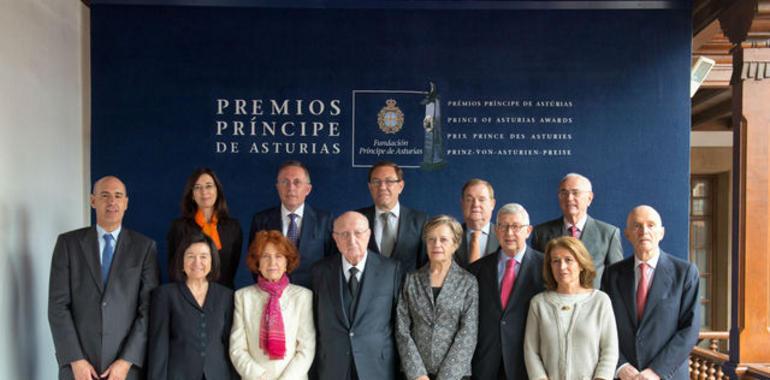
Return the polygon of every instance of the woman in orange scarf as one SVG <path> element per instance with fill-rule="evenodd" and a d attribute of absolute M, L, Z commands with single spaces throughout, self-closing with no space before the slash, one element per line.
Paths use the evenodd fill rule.
<path fill-rule="evenodd" d="M 215 173 L 210 168 L 199 168 L 192 173 L 186 183 L 181 202 L 182 217 L 173 221 L 167 235 L 169 268 L 173 267 L 175 253 L 179 243 L 185 235 L 195 232 L 202 232 L 213 240 L 219 252 L 221 267 L 221 273 L 218 282 L 232 289 L 237 268 L 240 258 L 243 239 L 243 234 L 238 220 L 229 216 L 223 188 Z M 174 270 L 169 270 L 169 281 L 176 281 Z"/>

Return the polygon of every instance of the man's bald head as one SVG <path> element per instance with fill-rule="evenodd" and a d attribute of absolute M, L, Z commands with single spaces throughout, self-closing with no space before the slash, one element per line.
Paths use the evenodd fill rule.
<path fill-rule="evenodd" d="M 126 187 L 120 179 L 114 176 L 106 176 L 101 178 L 94 183 L 92 193 L 90 197 L 90 203 L 96 214 L 96 220 L 97 224 L 109 232 L 113 231 L 121 225 L 123 217 L 128 205 L 128 199 Z"/>
<path fill-rule="evenodd" d="M 339 216 L 335 221 L 333 235 L 336 244 L 339 250 L 348 262 L 353 265 L 357 265 L 366 255 L 367 248 L 371 233 L 369 227 L 368 219 L 363 214 L 353 211 L 348 211 Z"/>
<path fill-rule="evenodd" d="M 625 234 L 627 238 L 634 248 L 634 253 L 639 260 L 645 261 L 658 255 L 659 251 L 659 243 L 663 238 L 665 234 L 665 229 L 662 224 L 662 220 L 658 212 L 650 206 L 644 205 L 640 205 L 631 210 L 627 218 L 627 224 Z"/>

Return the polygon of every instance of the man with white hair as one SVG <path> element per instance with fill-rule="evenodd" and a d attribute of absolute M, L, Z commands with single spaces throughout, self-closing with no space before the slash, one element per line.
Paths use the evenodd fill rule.
<path fill-rule="evenodd" d="M 527 315 L 531 298 L 544 290 L 542 271 L 544 258 L 542 253 L 527 246 L 526 241 L 532 231 L 529 215 L 524 207 L 516 203 L 505 204 L 498 212 L 495 229 L 500 248 L 496 253 L 487 255 L 470 265 L 469 270 L 476 276 L 479 286 L 479 324 L 477 345 L 472 364 L 472 373 L 474 379 L 524 379 L 528 378 L 524 360 L 523 345 Z"/>
<path fill-rule="evenodd" d="M 532 238 L 532 247 L 537 250 L 543 251 L 550 240 L 562 236 L 572 236 L 581 240 L 591 254 L 596 271 L 596 277 L 593 284 L 598 289 L 604 268 L 623 259 L 623 254 L 619 229 L 614 225 L 595 219 L 588 215 L 587 211 L 594 197 L 590 180 L 584 176 L 576 173 L 567 173 L 560 182 L 557 194 L 563 216 L 535 226 Z"/>

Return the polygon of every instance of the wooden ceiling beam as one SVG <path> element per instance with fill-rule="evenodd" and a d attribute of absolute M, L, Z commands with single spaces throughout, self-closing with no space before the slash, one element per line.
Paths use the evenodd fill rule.
<path fill-rule="evenodd" d="M 693 115 L 700 113 L 713 106 L 726 101 L 730 101 L 732 94 L 729 89 L 711 89 L 697 92 L 692 100 L 693 104 L 691 111 Z"/>
<path fill-rule="evenodd" d="M 700 49 L 705 45 L 710 42 L 716 37 L 723 33 L 719 24 L 719 20 L 715 18 L 715 19 L 693 37 L 692 44 L 692 50 L 696 51 Z"/>
<path fill-rule="evenodd" d="M 723 101 L 697 114 L 692 114 L 692 125 L 694 126 L 711 122 L 720 119 L 725 118 L 729 118 L 732 114 L 732 102 L 730 98 L 725 101 Z"/>

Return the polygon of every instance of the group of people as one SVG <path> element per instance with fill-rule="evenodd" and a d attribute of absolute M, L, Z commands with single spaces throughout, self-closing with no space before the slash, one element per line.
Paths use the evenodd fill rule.
<path fill-rule="evenodd" d="M 524 206 L 513 202 L 501 206 L 492 222 L 496 201 L 489 181 L 470 179 L 461 190 L 462 224 L 447 214 L 433 217 L 400 204 L 399 197 L 405 185 L 402 170 L 393 162 L 379 162 L 370 169 L 367 180 L 374 205 L 336 217 L 305 202 L 312 189 L 309 170 L 299 161 L 287 161 L 278 168 L 276 187 L 281 205 L 254 214 L 249 231 L 246 264 L 256 283 L 233 292 L 234 279 L 244 237 L 238 220 L 229 216 L 222 184 L 211 169 L 197 169 L 187 181 L 181 203 L 182 217 L 173 221 L 168 233 L 169 283 L 160 286 L 155 242 L 121 225 L 129 201 L 125 185 L 117 177 L 103 177 L 94 184 L 90 200 L 96 215 L 96 225 L 59 235 L 52 259 L 48 312 L 61 379 L 322 379 L 418 379 L 687 379 L 689 353 L 697 338 L 699 326 L 698 273 L 694 265 L 663 252 L 658 246 L 665 232 L 659 213 L 650 206 L 639 206 L 630 211 L 624 232 L 635 252 L 624 260 L 619 228 L 590 217 L 587 212 L 594 195 L 588 178 L 571 172 L 560 181 L 557 194 L 562 216 L 534 227 Z"/>

